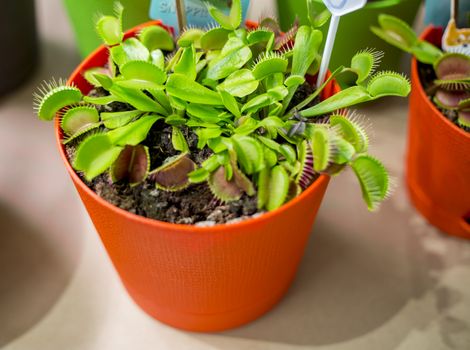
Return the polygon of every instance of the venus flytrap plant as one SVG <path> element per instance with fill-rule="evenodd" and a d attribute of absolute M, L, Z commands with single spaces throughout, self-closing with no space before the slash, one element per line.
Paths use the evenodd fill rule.
<path fill-rule="evenodd" d="M 234 0 L 230 13 L 226 15 L 210 5 L 209 10 L 220 26 L 207 29 L 187 28 L 176 41 L 161 27 L 147 26 L 134 38 L 125 39 L 121 29 L 122 7 L 116 6 L 116 15 L 101 18 L 97 23 L 97 30 L 109 50 L 110 60 L 107 66 L 93 68 L 84 73 L 84 78 L 102 94 L 85 96 L 76 88 L 63 83 L 48 85 L 36 96 L 38 117 L 49 121 L 58 113 L 62 115 L 61 126 L 64 133 L 64 142 L 76 147 L 72 165 L 88 182 L 108 171 L 113 182 L 126 183 L 133 186 L 149 181 L 161 190 L 177 192 L 199 183 L 206 183 L 215 198 L 223 202 L 237 201 L 244 196 L 257 196 L 258 210 L 274 210 L 309 187 L 320 174 L 336 175 L 349 166 L 357 176 L 368 208 L 374 211 L 389 192 L 389 177 L 381 163 L 368 154 L 369 139 L 363 125 L 343 108 L 387 96 L 406 96 L 410 89 L 408 80 L 399 74 L 391 72 L 376 72 L 382 54 L 369 50 L 361 51 L 351 59 L 351 67 L 339 67 L 320 88 L 316 89 L 303 101 L 297 97 L 298 88 L 306 84 L 306 74 L 317 72 L 321 58 L 318 51 L 322 41 L 322 33 L 316 29 L 328 19 L 327 13 L 311 14 L 311 25 L 296 27 L 282 36 L 276 23 L 270 19 L 262 20 L 260 28 L 251 30 L 241 27 L 241 0 Z M 342 74 L 354 75 L 354 85 L 321 102 L 314 104 L 329 82 Z M 172 149 L 156 160 L 152 136 L 156 130 L 168 130 Z M 197 142 L 191 142 L 188 136 L 197 135 Z M 117 103 L 119 110 L 112 109 Z"/>
<path fill-rule="evenodd" d="M 470 105 L 468 101 L 470 98 L 470 57 L 462 53 L 446 53 L 433 45 L 423 40 L 419 39 L 412 29 L 404 22 L 392 16 L 386 15 L 381 15 L 378 20 L 380 27 L 372 27 L 371 29 L 374 33 L 387 42 L 401 49 L 414 55 L 418 61 L 424 64 L 432 65 L 436 78 L 433 83 L 427 90 L 433 101 L 441 110 L 445 111 L 448 117 L 450 113 L 456 116 L 451 118 L 458 126 L 467 131 L 470 131 L 469 125 Z"/>

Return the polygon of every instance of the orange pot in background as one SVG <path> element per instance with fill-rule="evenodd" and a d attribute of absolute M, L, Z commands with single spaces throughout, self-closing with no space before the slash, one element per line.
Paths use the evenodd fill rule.
<path fill-rule="evenodd" d="M 430 223 L 446 233 L 470 239 L 470 133 L 459 128 L 443 116 L 427 96 L 420 81 L 417 61 L 413 58 L 412 69 L 412 89 L 410 101 L 409 131 L 407 165 L 407 184 L 411 199 L 415 206 Z M 421 37 L 426 40 L 439 46 L 442 36 L 442 28 L 429 27 Z"/>
<path fill-rule="evenodd" d="M 141 217 L 120 209 L 103 200 L 83 183 L 72 168 L 61 144 L 62 134 L 56 118 L 55 129 L 59 149 L 67 169 L 114 265 L 129 294 L 142 309 L 155 318 L 172 326 L 193 331 L 219 331 L 239 326 L 257 318 L 272 308 L 286 292 L 294 277 L 303 254 L 318 210 L 330 178 L 323 175 L 302 194 L 277 210 L 241 223 L 204 228 L 186 225 L 171 224 Z M 107 49 L 101 47 L 86 59 L 70 77 L 69 83 L 73 83 L 86 94 L 91 88 L 81 75 L 87 68 L 102 66 L 107 62 Z M 325 91 L 323 98 L 337 92 L 337 85 L 330 84 Z M 128 34 L 135 34 L 136 28 Z"/>

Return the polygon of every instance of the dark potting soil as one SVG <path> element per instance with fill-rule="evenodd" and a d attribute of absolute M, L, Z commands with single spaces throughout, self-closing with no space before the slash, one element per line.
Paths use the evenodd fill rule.
<path fill-rule="evenodd" d="M 453 123 L 460 128 L 461 128 L 457 123 L 458 115 L 456 111 L 444 109 L 436 105 L 433 100 L 435 92 L 435 87 L 434 82 L 437 78 L 433 66 L 419 62 L 418 63 L 418 70 L 421 82 L 426 93 L 429 99 L 436 107 L 441 113 L 443 115 Z"/>
<path fill-rule="evenodd" d="M 232 223 L 248 219 L 263 214 L 257 210 L 257 197 L 244 195 L 240 200 L 228 203 L 222 203 L 213 196 L 207 184 L 196 184 L 178 192 L 170 192 L 157 189 L 152 181 L 148 180 L 136 186 L 132 187 L 125 183 L 113 183 L 107 173 L 100 175 L 90 182 L 78 173 L 83 182 L 103 199 L 116 206 L 132 213 L 156 220 L 180 224 L 193 224 L 203 226 L 212 226 L 216 224 Z M 179 153 L 173 149 L 171 138 L 172 128 L 165 125 L 162 121 L 158 121 L 152 128 L 143 144 L 149 148 L 151 164 L 150 169 L 154 169 L 162 165 L 164 160 Z M 197 135 L 188 128 L 181 128 L 189 146 L 192 160 L 199 165 L 213 153 L 207 148 L 200 151 L 197 147 Z M 116 102 L 105 106 L 97 106 L 98 112 L 112 112 L 123 111 L 132 109 L 129 105 Z M 311 85 L 306 84 L 300 88 L 294 97 L 290 109 L 313 92 Z M 69 160 L 73 159 L 77 142 L 65 145 Z M 106 96 L 106 91 L 99 89 L 95 89 L 90 92 L 89 96 Z M 319 100 L 315 100 L 310 105 L 316 104 Z"/>

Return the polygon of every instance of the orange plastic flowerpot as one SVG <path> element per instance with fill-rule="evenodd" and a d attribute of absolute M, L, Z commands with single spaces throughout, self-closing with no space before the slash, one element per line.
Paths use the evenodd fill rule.
<path fill-rule="evenodd" d="M 449 234 L 466 238 L 470 238 L 470 225 L 469 221 L 470 209 L 470 133 L 459 128 L 443 116 L 426 95 L 419 77 L 417 60 L 413 58 L 412 67 L 412 90 L 410 100 L 409 131 L 407 165 L 407 183 L 410 196 L 414 205 L 418 210 L 432 225 Z M 429 27 L 422 36 L 422 38 L 439 46 L 442 36 L 442 28 Z"/>
<path fill-rule="evenodd" d="M 172 326 L 193 331 L 219 331 L 239 326 L 257 318 L 272 308 L 286 292 L 294 277 L 303 254 L 318 210 L 329 181 L 328 176 L 322 176 L 302 194 L 279 209 L 240 223 L 205 227 L 172 224 L 141 217 L 120 209 L 103 200 L 82 182 L 70 165 L 61 142 L 63 136 L 56 118 L 55 129 L 59 150 L 75 186 L 128 293 L 142 309 L 155 318 Z M 85 60 L 70 77 L 69 83 L 73 83 L 86 94 L 91 88 L 81 74 L 89 68 L 104 65 L 107 60 L 107 50 L 102 46 Z M 333 95 L 337 87 L 331 83 L 325 91 L 325 96 Z"/>

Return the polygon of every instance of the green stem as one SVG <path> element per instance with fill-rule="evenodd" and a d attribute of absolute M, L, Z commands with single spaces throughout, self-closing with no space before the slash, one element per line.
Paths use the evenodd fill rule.
<path fill-rule="evenodd" d="M 303 101 L 291 109 L 282 119 L 286 120 L 293 116 L 294 112 L 297 110 L 301 110 L 314 100 L 326 87 L 334 78 L 345 71 L 343 66 L 339 66 L 334 72 L 333 71 L 326 81 L 307 98 Z"/>

